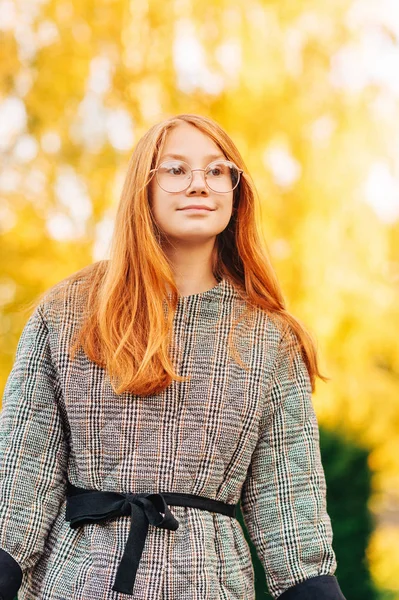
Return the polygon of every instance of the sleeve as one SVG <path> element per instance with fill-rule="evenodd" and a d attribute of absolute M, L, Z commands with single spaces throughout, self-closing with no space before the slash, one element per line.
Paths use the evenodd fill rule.
<path fill-rule="evenodd" d="M 43 551 L 45 542 L 65 494 L 66 482 L 67 450 L 62 421 L 57 402 L 60 394 L 54 365 L 50 352 L 48 330 L 39 306 L 34 312 L 25 326 L 18 343 L 14 364 L 6 383 L 0 417 L 0 600 L 13 600 L 21 584 L 24 571 L 34 566 Z"/>
<path fill-rule="evenodd" d="M 259 436 L 241 493 L 241 510 L 247 530 L 265 570 L 266 579 L 271 596 L 283 600 L 345 600 L 334 574 L 336 567 L 336 559 L 332 546 L 332 529 L 326 506 L 326 485 L 320 454 L 318 425 L 311 398 L 312 394 L 310 378 L 295 335 L 290 328 L 280 341 L 261 420 Z"/>

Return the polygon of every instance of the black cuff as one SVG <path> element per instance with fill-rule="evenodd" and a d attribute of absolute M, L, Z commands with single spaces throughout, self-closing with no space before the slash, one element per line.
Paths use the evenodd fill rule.
<path fill-rule="evenodd" d="M 9 554 L 0 548 L 0 600 L 14 600 L 21 585 L 22 581 L 22 571 L 17 561 Z"/>
<path fill-rule="evenodd" d="M 337 580 L 335 576 L 329 575 L 322 575 L 320 576 L 312 577 L 290 588 L 277 598 L 279 600 L 345 600 Z"/>

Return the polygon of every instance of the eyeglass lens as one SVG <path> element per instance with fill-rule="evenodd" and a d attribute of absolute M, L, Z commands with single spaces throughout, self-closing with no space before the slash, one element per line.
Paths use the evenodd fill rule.
<path fill-rule="evenodd" d="M 187 189 L 191 182 L 192 178 L 192 172 L 190 167 L 186 162 L 175 160 L 163 162 L 157 170 L 157 179 L 161 188 L 169 192 L 179 192 Z M 229 161 L 216 161 L 207 166 L 205 173 L 205 180 L 210 189 L 216 192 L 222 193 L 226 193 L 233 190 L 238 184 L 239 177 L 240 173 L 237 167 Z"/>

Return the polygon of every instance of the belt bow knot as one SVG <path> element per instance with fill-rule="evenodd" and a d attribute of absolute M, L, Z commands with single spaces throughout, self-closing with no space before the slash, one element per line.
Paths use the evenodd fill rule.
<path fill-rule="evenodd" d="M 74 487 L 74 495 L 68 497 L 66 512 L 66 520 L 70 522 L 70 528 L 77 528 L 84 524 L 96 523 L 119 516 L 130 516 L 131 520 L 129 533 L 122 558 L 117 570 L 115 581 L 112 590 L 131 595 L 133 590 L 136 575 L 146 538 L 149 524 L 157 527 L 174 531 L 178 529 L 179 523 L 170 510 L 162 493 L 128 493 L 106 492 L 94 490 L 88 493 L 83 489 L 81 494 Z"/>

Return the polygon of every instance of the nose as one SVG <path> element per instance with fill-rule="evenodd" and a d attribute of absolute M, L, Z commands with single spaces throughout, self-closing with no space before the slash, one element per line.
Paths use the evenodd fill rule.
<path fill-rule="evenodd" d="M 204 171 L 200 170 L 192 171 L 192 180 L 189 186 L 186 191 L 186 195 L 197 195 L 199 194 L 204 196 L 208 196 L 209 192 L 205 180 L 205 175 Z"/>

